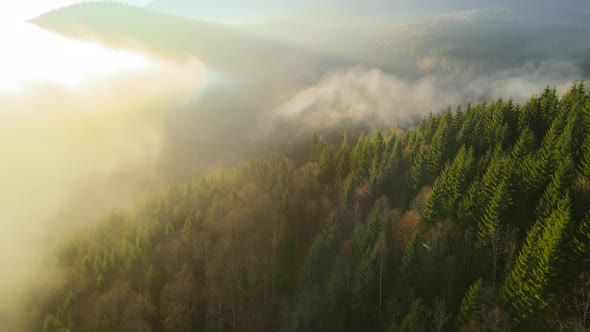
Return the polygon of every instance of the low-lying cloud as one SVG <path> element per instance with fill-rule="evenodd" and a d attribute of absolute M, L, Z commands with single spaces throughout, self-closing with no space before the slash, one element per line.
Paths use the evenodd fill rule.
<path fill-rule="evenodd" d="M 281 128 L 275 132 L 285 132 L 285 126 L 290 128 L 289 135 L 308 135 L 314 131 L 320 132 L 336 128 L 354 125 L 377 129 L 383 129 L 396 126 L 407 127 L 416 123 L 417 119 L 428 114 L 443 111 L 446 107 L 473 102 L 500 98 L 513 98 L 515 102 L 523 102 L 532 95 L 541 92 L 547 85 L 557 87 L 560 92 L 564 92 L 574 81 L 583 79 L 580 69 L 572 63 L 556 61 L 549 61 L 539 64 L 530 63 L 520 67 L 479 76 L 428 74 L 416 80 L 408 80 L 376 68 L 370 68 L 359 66 L 328 73 L 316 84 L 300 91 L 276 109 L 272 116 L 272 126 L 265 122 L 264 127 Z"/>
<path fill-rule="evenodd" d="M 196 61 L 183 64 L 157 62 L 148 70 L 117 75 L 70 88 L 44 83 L 29 86 L 18 93 L 0 95 L 0 184 L 0 267 L 0 321 L 17 316 L 15 304 L 36 281 L 41 281 L 52 272 L 41 264 L 54 244 L 66 236 L 113 209 L 123 208 L 142 195 L 160 187 L 157 167 L 164 133 L 161 123 L 169 111 L 192 102 L 206 86 L 206 68 Z"/>

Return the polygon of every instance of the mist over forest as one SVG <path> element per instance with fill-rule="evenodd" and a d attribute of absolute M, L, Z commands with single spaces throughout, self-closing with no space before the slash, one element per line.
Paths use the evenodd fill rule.
<path fill-rule="evenodd" d="M 91 3 L 65 8 L 31 20 L 41 27 L 80 39 L 99 40 L 113 47 L 145 51 L 156 56 L 170 57 L 179 61 L 197 58 L 216 72 L 219 83 L 207 90 L 196 103 L 179 112 L 168 122 L 172 149 L 183 148 L 190 150 L 207 144 L 199 144 L 198 139 L 210 140 L 220 144 L 244 143 L 244 138 L 259 140 L 250 128 L 260 123 L 268 130 L 268 118 L 276 118 L 286 108 L 291 108 L 288 125 L 301 129 L 308 135 L 316 130 L 299 125 L 298 121 L 309 122 L 304 113 L 323 114 L 338 113 L 330 123 L 387 128 L 392 125 L 411 126 L 423 115 L 444 110 L 447 106 L 502 97 L 523 101 L 549 84 L 563 92 L 572 82 L 584 79 L 588 71 L 586 39 L 588 26 L 582 19 L 578 20 L 580 2 L 566 7 L 552 20 L 545 19 L 555 7 L 546 2 L 536 6 L 521 4 L 509 6 L 501 2 L 478 7 L 471 2 L 440 1 L 436 15 L 429 13 L 412 21 L 391 19 L 369 22 L 375 14 L 387 10 L 399 16 L 390 2 L 376 1 L 363 6 L 353 2 L 336 3 L 327 1 L 317 3 L 293 2 L 289 6 L 277 0 L 267 7 L 281 9 L 280 13 L 258 21 L 233 24 L 216 23 L 193 7 L 209 8 L 211 18 L 230 7 L 247 18 L 254 3 L 243 1 L 232 3 L 173 1 L 159 3 L 147 4 L 148 10 L 107 3 Z M 402 2 L 394 6 L 407 16 L 426 6 Z M 325 85 L 332 85 L 334 91 L 345 93 L 347 97 L 334 101 Z M 311 17 L 299 15 L 294 8 L 318 10 Z M 365 8 L 357 17 L 350 17 L 350 8 Z M 306 106 L 296 112 L 292 109 L 294 103 Z M 321 17 L 319 8 L 333 8 Z M 415 100 L 400 100 L 415 95 Z M 214 153 L 227 150 L 214 148 Z"/>
<path fill-rule="evenodd" d="M 17 24 L 0 24 L 7 49 L 0 70 L 9 73 L 0 79 L 0 265 L 0 329 L 10 331 L 332 331 L 529 331 L 543 330 L 582 331 L 590 330 L 590 220 L 588 216 L 590 169 L 590 94 L 583 82 L 590 76 L 590 4 L 583 0 L 405 1 L 334 1 L 157 0 L 151 1 L 57 3 Z"/>

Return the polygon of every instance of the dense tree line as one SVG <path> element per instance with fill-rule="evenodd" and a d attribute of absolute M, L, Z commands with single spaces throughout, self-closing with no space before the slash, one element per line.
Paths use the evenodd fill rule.
<path fill-rule="evenodd" d="M 65 244 L 56 259 L 63 275 L 31 302 L 31 330 L 56 331 L 415 331 L 477 331 L 544 330 L 587 331 L 590 327 L 590 95 L 582 83 L 577 83 L 560 99 L 555 89 L 548 88 L 522 105 L 503 100 L 461 107 L 425 118 L 412 130 L 359 135 L 353 139 L 345 133 L 336 145 L 316 136 L 299 153 L 252 161 L 170 189 L 133 212 L 115 214 Z"/>

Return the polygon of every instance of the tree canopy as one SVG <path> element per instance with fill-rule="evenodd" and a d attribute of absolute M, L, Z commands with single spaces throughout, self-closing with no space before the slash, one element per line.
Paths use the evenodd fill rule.
<path fill-rule="evenodd" d="M 134 212 L 112 214 L 91 229 L 77 234 L 54 255 L 62 275 L 30 298 L 31 330 L 56 331 L 283 331 L 407 331 L 438 330 L 493 331 L 520 330 L 589 330 L 590 315 L 581 316 L 579 305 L 589 305 L 589 288 L 579 281 L 590 268 L 590 95 L 582 83 L 576 83 L 561 99 L 551 87 L 521 105 L 501 99 L 451 110 L 422 119 L 415 128 L 357 135 L 345 133 L 337 143 L 314 134 L 302 157 L 286 153 L 250 161 L 174 187 L 152 198 Z"/>

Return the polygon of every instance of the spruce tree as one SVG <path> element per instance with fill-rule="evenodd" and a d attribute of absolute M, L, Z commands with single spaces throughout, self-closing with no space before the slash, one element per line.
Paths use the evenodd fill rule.
<path fill-rule="evenodd" d="M 524 244 L 518 255 L 516 262 L 508 276 L 502 289 L 503 297 L 507 306 L 511 308 L 516 320 L 524 324 L 541 326 L 545 320 L 544 312 L 551 303 L 554 297 L 554 288 L 556 275 L 563 255 L 559 250 L 564 240 L 570 219 L 570 200 L 568 195 L 560 198 L 556 197 L 556 208 L 548 218 L 539 219 L 528 233 Z"/>
<path fill-rule="evenodd" d="M 350 170 L 351 156 L 350 148 L 348 140 L 348 132 L 344 132 L 342 142 L 336 154 L 336 162 L 337 168 L 336 170 L 337 174 L 337 178 L 342 182 L 348 175 Z"/>
<path fill-rule="evenodd" d="M 449 125 L 447 117 L 443 117 L 438 126 L 432 138 L 429 142 L 429 149 L 426 158 L 426 183 L 432 183 L 436 177 L 444 167 L 445 147 L 447 143 L 448 135 L 448 127 Z"/>
<path fill-rule="evenodd" d="M 413 281 L 415 276 L 416 260 L 416 250 L 417 234 L 418 233 L 414 232 L 406 245 L 402 258 L 400 269 L 400 286 L 399 288 L 402 294 L 402 298 L 410 303 L 413 299 Z"/>
<path fill-rule="evenodd" d="M 588 131 L 585 136 L 581 148 L 581 155 L 580 162 L 578 168 L 578 173 L 582 176 L 584 176 L 590 178 L 590 131 Z"/>
<path fill-rule="evenodd" d="M 536 214 L 537 218 L 547 218 L 557 207 L 558 201 L 554 198 L 561 197 L 566 193 L 571 191 L 574 180 L 574 168 L 572 159 L 569 157 L 562 161 L 554 173 L 551 181 L 545 190 L 536 208 Z"/>
<path fill-rule="evenodd" d="M 579 270 L 586 271 L 590 271 L 590 213 L 588 213 L 583 220 L 581 220 L 577 228 L 574 239 L 574 245 L 575 251 L 577 255 L 577 262 L 581 265 Z"/>
<path fill-rule="evenodd" d="M 323 152 L 320 158 L 319 165 L 318 179 L 319 179 L 321 183 L 328 184 L 328 185 L 333 184 L 337 174 L 336 175 L 337 167 L 335 158 L 334 153 L 331 147 L 326 147 Z"/>
<path fill-rule="evenodd" d="M 457 317 L 456 323 L 459 328 L 464 326 L 470 322 L 475 321 L 480 321 L 483 317 L 485 305 L 484 298 L 484 292 L 482 280 L 478 279 L 475 283 L 471 285 L 462 300 Z"/>
<path fill-rule="evenodd" d="M 403 320 L 400 326 L 399 331 L 403 332 L 418 331 L 422 331 L 426 330 L 426 309 L 422 302 L 423 301 L 419 298 L 413 302 Z"/>
<path fill-rule="evenodd" d="M 425 175 L 426 172 L 425 167 L 426 163 L 423 151 L 422 146 L 418 146 L 414 148 L 418 150 L 413 159 L 410 167 L 409 178 L 410 189 L 414 192 L 418 192 L 421 188 L 424 183 Z"/>
<path fill-rule="evenodd" d="M 534 150 L 535 140 L 534 136 L 531 130 L 530 130 L 526 124 L 523 129 L 520 131 L 520 135 L 517 140 L 512 149 L 511 156 L 515 163 L 519 163 Z"/>
<path fill-rule="evenodd" d="M 473 160 L 472 149 L 467 150 L 464 145 L 457 154 L 453 162 L 446 167 L 434 183 L 432 192 L 426 204 L 426 208 L 423 215 L 426 222 L 432 222 L 441 217 L 456 217 L 456 209 L 460 199 L 466 189 L 465 187 L 471 177 L 469 175 L 472 168 Z"/>
<path fill-rule="evenodd" d="M 304 264 L 300 282 L 302 287 L 310 287 L 313 285 L 321 285 L 322 281 L 325 279 L 330 268 L 330 262 L 337 251 L 337 246 L 339 242 L 340 223 L 338 221 L 335 214 L 332 215 L 326 227 L 315 239 L 313 243 L 310 247 L 306 258 Z"/>
<path fill-rule="evenodd" d="M 359 137 L 355 146 L 353 149 L 351 157 L 351 167 L 350 171 L 359 176 L 360 177 L 365 177 L 365 169 L 367 161 L 366 150 L 367 141 L 368 139 L 364 130 Z"/>
<path fill-rule="evenodd" d="M 552 127 L 548 131 L 540 148 L 535 155 L 525 158 L 518 169 L 522 190 L 526 192 L 531 199 L 538 199 L 547 185 L 551 180 L 551 178 L 556 167 L 556 159 L 555 157 L 556 151 L 555 147 L 558 139 L 556 128 Z"/>
<path fill-rule="evenodd" d="M 478 246 L 489 251 L 492 261 L 492 285 L 495 289 L 499 260 L 501 253 L 503 236 L 505 225 L 506 211 L 509 209 L 512 202 L 508 189 L 507 179 L 504 179 L 497 187 L 494 193 L 485 209 L 484 213 L 479 222 L 477 233 Z"/>

